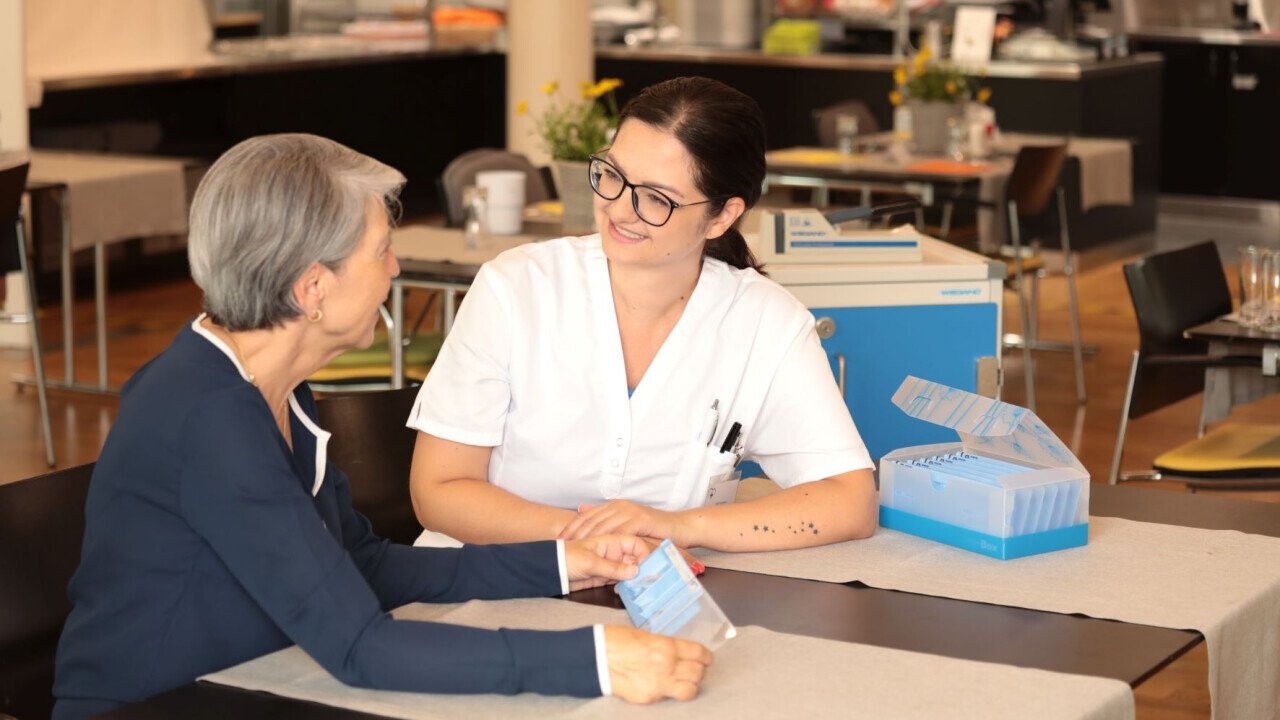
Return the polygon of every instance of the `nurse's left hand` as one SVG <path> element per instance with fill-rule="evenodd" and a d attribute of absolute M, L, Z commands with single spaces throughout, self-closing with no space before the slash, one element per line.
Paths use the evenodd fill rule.
<path fill-rule="evenodd" d="M 584 538 L 602 534 L 617 533 L 636 535 L 658 539 L 671 538 L 676 545 L 684 546 L 683 529 L 679 515 L 628 501 L 612 500 L 600 505 L 579 505 L 577 516 L 564 528 L 559 537 L 566 539 Z"/>
<path fill-rule="evenodd" d="M 650 543 L 643 538 L 621 535 L 602 535 L 584 539 L 565 541 L 565 558 L 570 590 L 574 591 L 613 583 L 635 577 L 638 564 L 648 556 L 651 550 Z"/>

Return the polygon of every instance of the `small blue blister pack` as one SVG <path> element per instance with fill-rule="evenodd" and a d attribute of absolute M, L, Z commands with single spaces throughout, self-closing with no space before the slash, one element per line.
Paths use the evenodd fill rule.
<path fill-rule="evenodd" d="M 697 641 L 712 650 L 736 634 L 736 630 L 690 569 L 678 549 L 667 538 L 640 564 L 636 578 L 618 583 L 617 589 L 632 622 L 637 628 L 657 634 Z"/>

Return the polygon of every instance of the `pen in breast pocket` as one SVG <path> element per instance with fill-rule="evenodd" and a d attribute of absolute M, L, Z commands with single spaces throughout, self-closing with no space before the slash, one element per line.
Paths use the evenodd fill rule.
<path fill-rule="evenodd" d="M 718 424 L 719 415 L 718 410 L 718 399 L 715 399 L 710 407 L 705 418 L 700 438 L 703 438 L 706 445 L 710 446 L 714 437 Z"/>
<path fill-rule="evenodd" d="M 738 439 L 741 428 L 741 424 L 735 421 L 730 427 L 725 439 L 720 448 L 720 453 L 728 453 L 733 449 Z"/>

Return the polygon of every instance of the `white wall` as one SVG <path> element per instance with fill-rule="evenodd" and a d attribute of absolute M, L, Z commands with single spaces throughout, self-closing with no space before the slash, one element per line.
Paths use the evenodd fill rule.
<path fill-rule="evenodd" d="M 25 79 L 23 2 L 19 0 L 0 0 L 0 151 L 28 147 L 28 111 L 25 88 Z"/>

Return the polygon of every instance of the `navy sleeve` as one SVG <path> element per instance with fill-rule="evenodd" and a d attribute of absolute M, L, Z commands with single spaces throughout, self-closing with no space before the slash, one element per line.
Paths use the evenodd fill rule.
<path fill-rule="evenodd" d="M 342 524 L 342 537 L 346 549 L 386 610 L 412 602 L 455 602 L 473 599 L 494 599 L 557 596 L 561 591 L 555 541 L 494 545 L 467 545 L 462 548 L 419 548 L 395 544 L 376 536 L 366 518 L 354 509 L 350 497 L 349 479 L 338 468 L 329 468 L 324 484 L 333 483 Z"/>
<path fill-rule="evenodd" d="M 504 578 L 521 577 L 542 568 L 554 579 L 554 545 L 545 544 L 511 548 L 508 552 L 490 548 L 401 559 L 398 551 L 365 532 L 350 555 L 328 532 L 292 467 L 290 456 L 256 390 L 247 387 L 243 392 L 227 393 L 197 408 L 185 419 L 180 504 L 185 519 L 210 546 L 255 601 L 283 632 L 340 681 L 356 686 L 423 692 L 534 692 L 588 697 L 600 694 L 591 628 L 562 632 L 477 629 L 433 623 L 397 621 L 389 617 L 353 559 L 355 555 L 388 594 L 408 594 L 417 590 L 440 599 L 462 599 L 467 591 L 500 587 Z M 350 510 L 342 524 L 368 522 Z M 410 570 L 427 577 L 395 577 Z M 552 561 L 539 560 L 549 545 Z"/>

